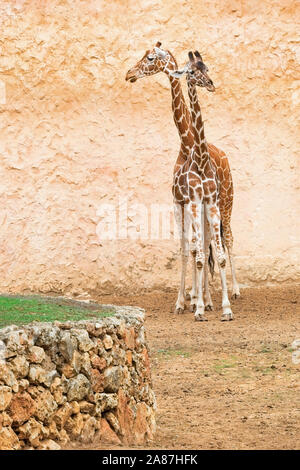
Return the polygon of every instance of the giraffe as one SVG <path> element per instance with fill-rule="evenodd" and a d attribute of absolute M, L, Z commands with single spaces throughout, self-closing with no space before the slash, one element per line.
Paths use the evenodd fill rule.
<path fill-rule="evenodd" d="M 171 76 L 171 72 L 177 70 L 177 63 L 173 55 L 168 51 L 161 49 L 161 42 L 157 42 L 155 46 L 152 50 L 147 50 L 141 60 L 127 72 L 126 79 L 132 83 L 143 77 L 153 75 L 160 72 L 164 72 L 169 78 L 171 89 L 173 118 L 179 134 L 181 144 L 178 156 L 174 166 L 173 193 L 174 189 L 175 176 L 186 161 L 191 152 L 194 141 L 194 137 L 191 125 L 190 113 L 186 105 L 179 78 Z M 230 225 L 233 199 L 233 190 L 232 179 L 228 160 L 224 152 L 218 149 L 212 144 L 208 143 L 210 157 L 217 174 L 219 180 L 220 194 L 220 207 L 224 237 L 224 241 L 227 248 L 231 266 L 233 285 L 233 298 L 239 297 L 239 287 L 236 278 L 234 262 L 232 251 L 233 239 Z M 176 313 L 182 313 L 185 307 L 184 302 L 186 297 L 185 292 L 185 276 L 187 260 L 187 254 L 181 250 L 182 262 L 181 283 L 175 310 Z M 213 306 L 209 290 L 208 279 L 208 257 L 209 247 L 206 245 L 205 278 L 205 306 L 207 310 L 212 310 Z M 196 273 L 195 250 L 192 245 L 191 251 L 193 263 L 193 285 L 191 293 L 191 305 L 190 307 L 193 312 L 196 308 Z M 180 225 L 180 214 L 178 210 L 174 212 Z"/>
<path fill-rule="evenodd" d="M 197 93 L 196 86 L 204 87 L 211 92 L 215 91 L 214 85 L 208 74 L 208 70 L 197 50 L 194 57 L 193 53 L 189 51 L 189 62 L 182 71 L 172 71 L 171 75 L 178 78 L 185 73 L 187 77 L 188 93 L 190 102 L 191 120 L 194 137 L 194 145 L 189 157 L 175 177 L 174 198 L 176 203 L 183 203 L 187 212 L 187 216 L 192 224 L 195 241 L 195 249 L 197 289 L 196 295 L 197 299 L 195 314 L 195 320 L 207 320 L 204 314 L 205 308 L 203 296 L 203 279 L 205 259 L 205 249 L 211 242 L 210 237 L 214 239 L 222 286 L 222 321 L 233 320 L 233 315 L 228 298 L 225 265 L 226 267 L 226 257 L 222 242 L 221 229 L 222 224 L 219 203 L 219 183 L 216 172 L 211 160 L 205 136 L 202 116 Z"/>

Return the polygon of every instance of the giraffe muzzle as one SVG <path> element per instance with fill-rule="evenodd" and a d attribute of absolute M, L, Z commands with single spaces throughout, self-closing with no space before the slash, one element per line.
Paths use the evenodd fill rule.
<path fill-rule="evenodd" d="M 125 80 L 127 81 L 131 81 L 129 82 L 133 83 L 136 81 L 137 81 L 137 79 L 134 73 L 129 70 L 126 75 L 126 76 Z"/>
<path fill-rule="evenodd" d="M 211 92 L 215 92 L 216 89 L 213 83 L 209 84 L 207 84 L 206 87 L 207 90 Z"/>

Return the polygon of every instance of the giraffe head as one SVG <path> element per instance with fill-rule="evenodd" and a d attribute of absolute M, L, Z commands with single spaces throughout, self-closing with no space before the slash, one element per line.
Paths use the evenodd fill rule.
<path fill-rule="evenodd" d="M 192 84 L 197 86 L 204 87 L 209 91 L 214 92 L 215 88 L 213 82 L 208 75 L 208 68 L 204 63 L 202 58 L 199 52 L 196 50 L 194 54 L 191 51 L 188 53 L 189 61 L 182 70 L 170 71 L 171 75 L 177 78 L 181 77 L 184 74 L 186 74 L 188 83 Z"/>
<path fill-rule="evenodd" d="M 130 69 L 128 71 L 126 75 L 126 81 L 134 82 L 137 80 L 146 76 L 150 76 L 163 71 L 168 72 L 169 67 L 173 69 L 178 68 L 175 60 L 168 51 L 161 49 L 161 43 L 157 42 L 155 46 L 152 50 L 147 50 L 142 58 L 138 61 L 136 65 Z"/>

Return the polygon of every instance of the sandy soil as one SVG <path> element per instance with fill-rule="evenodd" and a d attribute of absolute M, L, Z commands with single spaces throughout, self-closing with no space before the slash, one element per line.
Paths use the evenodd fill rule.
<path fill-rule="evenodd" d="M 299 448 L 300 434 L 300 368 L 291 361 L 291 343 L 300 336 L 299 314 L 300 310 L 300 286 L 270 288 L 243 289 L 241 298 L 233 302 L 234 322 L 220 323 L 220 293 L 213 296 L 215 310 L 208 313 L 209 322 L 200 323 L 193 321 L 193 314 L 187 311 L 182 316 L 174 316 L 173 311 L 177 292 L 153 291 L 149 293 L 121 296 L 102 296 L 97 299 L 103 303 L 127 304 L 141 306 L 146 310 L 146 326 L 151 355 L 153 383 L 158 405 L 157 418 L 157 432 L 155 441 L 146 447 L 152 449 L 292 449 Z M 88 446 L 95 449 L 100 447 Z"/>

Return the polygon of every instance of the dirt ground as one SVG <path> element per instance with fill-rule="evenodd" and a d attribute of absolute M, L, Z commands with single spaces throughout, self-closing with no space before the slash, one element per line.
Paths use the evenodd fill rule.
<path fill-rule="evenodd" d="M 300 311 L 300 286 L 242 289 L 241 297 L 232 304 L 235 320 L 231 322 L 220 322 L 221 309 L 219 292 L 213 296 L 215 310 L 208 313 L 209 322 L 195 322 L 192 313 L 186 311 L 182 316 L 175 316 L 173 312 L 176 298 L 176 292 L 153 291 L 149 293 L 121 296 L 101 296 L 96 300 L 106 303 L 141 306 L 146 310 L 146 327 L 151 356 L 153 384 L 157 399 L 157 431 L 155 440 L 145 448 L 152 449 L 299 449 L 300 435 L 300 366 L 292 363 L 291 343 L 300 337 L 299 315 Z M 95 449 L 100 447 L 88 446 Z"/>

